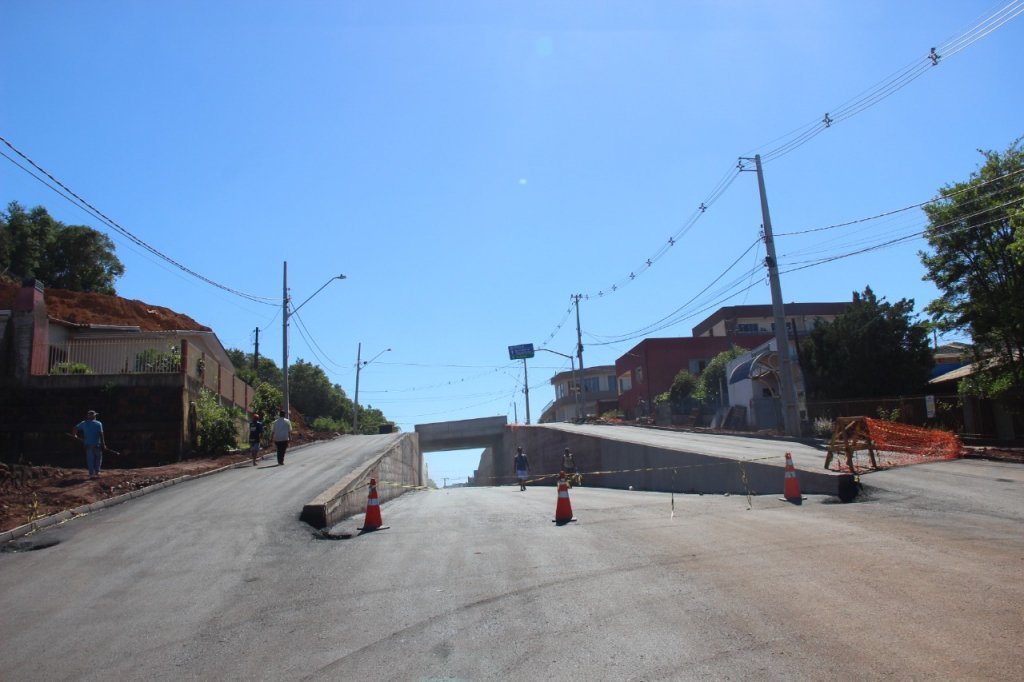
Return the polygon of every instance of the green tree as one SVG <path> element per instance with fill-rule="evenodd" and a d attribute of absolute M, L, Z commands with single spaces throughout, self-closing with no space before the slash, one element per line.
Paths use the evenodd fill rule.
<path fill-rule="evenodd" d="M 351 419 L 351 403 L 340 386 L 331 383 L 323 370 L 319 367 L 300 359 L 289 367 L 289 391 L 291 404 L 310 421 L 318 417 L 325 416 L 337 419 Z"/>
<path fill-rule="evenodd" d="M 672 403 L 677 404 L 682 404 L 690 398 L 696 386 L 696 378 L 687 369 L 682 369 L 676 375 L 673 380 L 669 393 L 669 398 Z"/>
<path fill-rule="evenodd" d="M 913 299 L 903 299 L 893 304 L 877 298 L 869 286 L 860 294 L 854 292 L 852 304 L 831 322 L 819 323 L 801 342 L 801 364 L 807 386 L 807 395 L 813 399 L 872 398 L 913 394 L 925 389 L 934 360 L 928 341 L 927 325 L 915 320 Z"/>
<path fill-rule="evenodd" d="M 237 349 L 227 349 L 226 351 L 233 364 L 236 374 L 244 381 L 255 387 L 262 382 L 270 383 L 275 386 L 283 386 L 283 374 L 281 370 L 272 359 L 262 355 L 259 358 L 258 368 L 253 370 L 253 354 Z"/>
<path fill-rule="evenodd" d="M 252 412 L 260 414 L 264 422 L 268 423 L 276 418 L 283 405 L 283 396 L 282 391 L 269 383 L 263 382 L 257 385 L 255 389 L 255 394 L 251 403 L 250 408 Z"/>
<path fill-rule="evenodd" d="M 941 198 L 924 209 L 930 221 L 925 233 L 931 250 L 919 254 L 927 272 L 925 279 L 933 281 L 942 294 L 925 308 L 939 330 L 967 332 L 973 341 L 975 358 L 985 368 L 960 387 L 968 392 L 993 397 L 1024 399 L 1024 209 L 1024 151 L 1019 137 L 1005 152 L 981 151 L 985 162 L 967 181 L 945 186 L 940 190 Z"/>
<path fill-rule="evenodd" d="M 38 206 L 28 212 L 16 202 L 11 202 L 6 212 L 0 212 L 0 270 L 10 277 L 21 279 L 38 278 L 48 286 L 78 291 L 115 294 L 114 281 L 124 274 L 124 267 L 115 254 L 116 247 L 106 235 L 86 226 L 68 226 L 52 218 L 44 207 Z"/>
<path fill-rule="evenodd" d="M 723 395 L 723 387 L 727 385 L 726 365 L 732 360 L 748 352 L 737 346 L 732 346 L 731 348 L 716 355 L 699 375 L 694 386 L 693 397 L 700 401 L 704 406 L 717 408 L 725 404 L 727 395 Z"/>

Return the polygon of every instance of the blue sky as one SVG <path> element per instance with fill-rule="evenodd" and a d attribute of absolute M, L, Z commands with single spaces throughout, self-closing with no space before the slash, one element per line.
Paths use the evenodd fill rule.
<path fill-rule="evenodd" d="M 979 148 L 1002 150 L 1024 132 L 1020 62 L 1024 20 L 1018 17 L 983 35 L 970 29 L 1005 7 L 1007 18 L 1024 8 L 1014 1 L 709 2 L 93 2 L 6 0 L 0 4 L 0 135 L 141 240 L 211 280 L 255 297 L 281 301 L 283 261 L 287 261 L 292 298 L 299 303 L 340 271 L 349 279 L 331 284 L 302 308 L 290 335 L 290 358 L 316 362 L 352 396 L 357 343 L 366 359 L 392 347 L 361 372 L 359 397 L 410 431 L 416 423 L 494 415 L 525 416 L 521 364 L 508 361 L 507 346 L 528 342 L 571 354 L 576 342 L 570 295 L 585 294 L 581 309 L 586 365 L 611 364 L 660 319 L 675 323 L 649 336 L 684 336 L 718 306 L 770 302 L 757 240 L 761 219 L 755 174 L 733 173 L 738 157 L 769 154 L 830 113 L 856 103 L 943 45 L 938 65 L 764 165 L 786 301 L 840 301 L 868 285 L 887 299 L 914 298 L 919 310 L 937 295 L 915 254 L 926 245 L 921 239 L 802 269 L 794 269 L 924 229 L 920 209 L 843 228 L 784 236 L 891 211 L 933 198 L 942 185 L 967 178 L 980 164 Z M 281 361 L 281 306 L 254 302 L 197 280 L 138 247 L 0 157 L 0 201 L 46 206 L 58 220 L 100 228 L 114 239 L 127 271 L 117 286 L 120 295 L 175 309 L 213 328 L 226 346 L 251 350 L 256 327 L 261 328 L 261 352 Z M 530 362 L 531 411 L 535 419 L 553 395 L 548 379 L 569 363 L 547 353 Z M 471 471 L 478 454 L 431 457 L 432 477 L 461 478 Z"/>

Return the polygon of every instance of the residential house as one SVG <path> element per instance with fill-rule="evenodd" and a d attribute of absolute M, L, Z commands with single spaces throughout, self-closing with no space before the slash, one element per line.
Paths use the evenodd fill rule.
<path fill-rule="evenodd" d="M 106 428 L 108 444 L 123 454 L 119 466 L 143 466 L 181 459 L 193 450 L 197 424 L 195 401 L 204 387 L 223 403 L 245 408 L 251 403 L 253 389 L 235 376 L 232 363 L 213 331 L 169 310 L 111 296 L 60 291 L 46 292 L 41 282 L 30 280 L 19 289 L 8 284 L 0 288 L 1 301 L 10 301 L 10 309 L 0 312 L 0 387 L 0 460 L 17 461 L 20 457 L 38 464 L 81 465 L 80 446 L 67 438 L 72 426 L 80 420 L 88 408 L 99 411 Z M 49 314 L 48 298 L 55 314 Z"/>
<path fill-rule="evenodd" d="M 555 391 L 555 399 L 544 408 L 539 423 L 573 421 L 582 416 L 598 416 L 602 411 L 600 405 L 615 401 L 618 396 L 616 382 L 615 367 L 610 364 L 584 368 L 582 378 L 585 403 L 581 407 L 578 399 L 579 371 L 570 370 L 556 374 L 550 379 Z"/>

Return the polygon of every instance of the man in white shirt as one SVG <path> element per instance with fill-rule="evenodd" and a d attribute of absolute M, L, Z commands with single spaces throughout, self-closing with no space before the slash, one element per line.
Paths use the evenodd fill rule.
<path fill-rule="evenodd" d="M 287 419 L 283 410 L 279 411 L 279 417 L 272 425 L 272 439 L 274 440 L 277 451 L 277 457 L 278 465 L 283 467 L 284 463 L 285 453 L 289 443 L 291 424 L 290 420 Z"/>

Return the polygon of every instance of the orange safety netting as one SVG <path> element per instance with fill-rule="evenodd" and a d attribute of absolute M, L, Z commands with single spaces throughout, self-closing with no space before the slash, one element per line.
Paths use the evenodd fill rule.
<path fill-rule="evenodd" d="M 832 440 L 828 447 L 827 468 L 838 470 L 845 467 L 855 472 L 932 461 L 960 458 L 963 448 L 960 439 L 952 433 L 935 429 L 929 429 L 866 417 L 838 418 Z M 870 462 L 856 461 L 857 451 L 866 451 Z"/>

